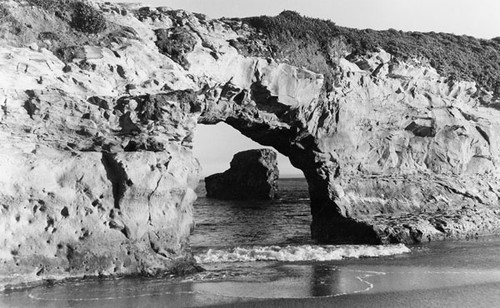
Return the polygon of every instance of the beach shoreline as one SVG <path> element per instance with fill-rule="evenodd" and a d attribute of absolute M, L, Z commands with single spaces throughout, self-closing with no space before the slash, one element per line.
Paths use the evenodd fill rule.
<path fill-rule="evenodd" d="M 473 241 L 452 241 L 411 247 L 412 252 L 407 254 L 375 258 L 347 259 L 323 262 L 289 262 L 269 261 L 205 264 L 206 272 L 174 279 L 156 278 L 147 279 L 136 278 L 84 280 L 40 286 L 28 289 L 0 292 L 0 307 L 86 307 L 90 305 L 102 307 L 120 307 L 124 306 L 143 307 L 194 307 L 383 307 L 491 307 L 500 302 L 500 271 L 497 267 L 500 244 L 500 239 L 487 238 Z"/>

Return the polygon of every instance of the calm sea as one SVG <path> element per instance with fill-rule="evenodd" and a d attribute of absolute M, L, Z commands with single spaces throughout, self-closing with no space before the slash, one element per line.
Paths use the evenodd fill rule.
<path fill-rule="evenodd" d="M 216 305 L 255 307 L 317 307 L 500 307 L 500 240 L 493 238 L 459 242 L 439 242 L 409 247 L 402 245 L 318 245 L 310 239 L 309 225 L 311 221 L 307 185 L 304 179 L 280 179 L 280 196 L 279 200 L 251 202 L 219 201 L 205 198 L 203 182 L 198 189 L 199 197 L 195 204 L 196 229 L 190 238 L 195 258 L 205 271 L 185 277 L 146 279 L 142 278 L 86 280 L 0 293 L 0 307 L 198 307 Z"/>
<path fill-rule="evenodd" d="M 310 239 L 310 227 L 311 220 L 307 182 L 303 179 L 288 178 L 279 180 L 280 198 L 272 201 L 222 201 L 205 197 L 206 192 L 203 180 L 196 191 L 199 197 L 194 205 L 196 227 L 191 237 L 192 247 L 197 251 L 207 248 L 226 248 L 253 245 L 271 245 L 304 244 L 312 243 Z"/>

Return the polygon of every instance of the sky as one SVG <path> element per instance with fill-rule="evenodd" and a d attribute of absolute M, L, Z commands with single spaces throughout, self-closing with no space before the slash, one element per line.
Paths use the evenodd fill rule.
<path fill-rule="evenodd" d="M 165 6 L 175 9 L 182 9 L 205 14 L 212 18 L 229 17 L 243 17 L 265 15 L 276 15 L 285 10 L 291 10 L 296 11 L 305 16 L 333 20 L 337 25 L 362 29 L 367 28 L 378 30 L 385 30 L 391 28 L 404 31 L 441 32 L 453 33 L 459 35 L 465 34 L 481 38 L 487 38 L 500 37 L 500 0 L 494 0 L 330 0 L 186 0 L 112 0 L 112 2 L 131 2 L 154 6 Z M 221 123 L 215 126 L 199 125 L 195 133 L 194 148 L 194 154 L 199 159 L 202 166 L 204 176 L 223 171 L 229 168 L 229 163 L 233 155 L 240 151 L 262 147 L 225 124 Z M 278 161 L 281 176 L 301 176 L 301 172 L 290 165 L 287 158 L 279 154 Z"/>

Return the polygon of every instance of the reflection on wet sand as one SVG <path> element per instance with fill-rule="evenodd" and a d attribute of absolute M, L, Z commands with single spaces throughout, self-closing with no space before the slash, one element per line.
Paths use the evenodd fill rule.
<path fill-rule="evenodd" d="M 6 293 L 0 296 L 0 306 L 15 307 L 35 306 L 40 307 L 80 307 L 97 306 L 102 307 L 141 306 L 161 306 L 167 304 L 171 307 L 192 306 L 203 306 L 211 304 L 235 303 L 240 301 L 261 299 L 312 298 L 334 297 L 357 294 L 415 291 L 429 289 L 451 288 L 469 285 L 477 285 L 500 282 L 500 271 L 440 271 L 433 268 L 407 268 L 382 266 L 342 267 L 326 263 L 322 264 L 269 264 L 275 273 L 266 277 L 264 282 L 258 281 L 253 277 L 242 277 L 233 281 L 203 281 L 175 282 L 158 279 L 134 279 L 90 281 L 41 287 L 30 290 Z"/>

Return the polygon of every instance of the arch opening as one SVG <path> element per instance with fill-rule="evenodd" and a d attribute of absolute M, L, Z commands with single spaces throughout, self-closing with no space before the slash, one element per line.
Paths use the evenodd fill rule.
<path fill-rule="evenodd" d="M 280 178 L 290 178 L 299 177 L 305 179 L 307 184 L 308 206 L 308 212 L 312 219 L 308 228 L 308 238 L 320 243 L 365 243 L 374 244 L 379 242 L 377 236 L 369 226 L 348 217 L 343 209 L 335 205 L 335 194 L 331 186 L 334 180 L 338 175 L 338 165 L 332 157 L 324 154 L 316 148 L 314 140 L 310 135 L 285 129 L 270 127 L 266 124 L 253 123 L 244 119 L 233 117 L 229 117 L 220 122 L 206 117 L 207 111 L 205 110 L 198 122 L 194 140 L 194 157 L 202 158 L 201 163 L 204 177 L 216 172 L 222 172 L 226 170 L 233 155 L 240 150 L 265 147 L 275 149 L 279 154 Z M 207 154 L 207 149 L 216 149 L 211 151 Z M 200 146 L 200 138 L 202 141 L 204 145 Z M 211 140 L 207 138 L 218 136 Z M 231 143 L 231 147 L 226 146 Z M 230 149 L 234 146 L 234 150 Z"/>
<path fill-rule="evenodd" d="M 277 152 L 277 160 L 279 171 L 278 188 L 278 197 L 268 200 L 229 200 L 207 197 L 206 185 L 204 179 L 216 173 L 222 173 L 230 168 L 230 162 L 235 154 L 246 150 L 267 148 L 275 150 L 268 146 L 264 146 L 250 139 L 224 122 L 213 125 L 198 124 L 193 139 L 193 154 L 199 160 L 202 170 L 200 183 L 196 191 L 198 198 L 194 204 L 194 217 L 196 225 L 190 239 L 191 244 L 194 250 L 218 246 L 230 247 L 252 245 L 302 244 L 313 242 L 310 235 L 310 226 L 312 218 L 310 211 L 308 187 L 302 171 L 292 166 L 288 158 Z"/>

